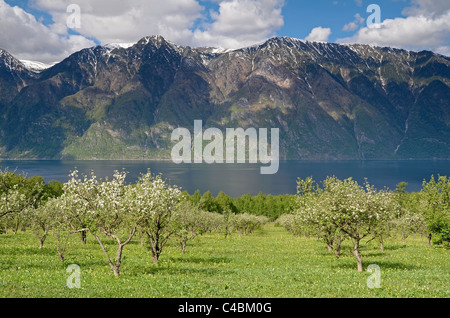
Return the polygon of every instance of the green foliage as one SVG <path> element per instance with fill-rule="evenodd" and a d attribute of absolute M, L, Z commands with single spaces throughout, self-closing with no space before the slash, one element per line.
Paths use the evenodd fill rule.
<path fill-rule="evenodd" d="M 230 211 L 235 214 L 241 214 L 245 213 L 260 216 L 264 216 L 273 221 L 280 217 L 282 215 L 292 213 L 295 209 L 295 196 L 291 195 L 282 195 L 278 196 L 259 194 L 253 197 L 249 194 L 247 194 L 237 198 L 232 198 L 223 192 L 220 192 L 216 198 L 214 198 L 209 190 L 202 195 L 198 189 L 189 199 L 193 204 L 199 206 L 202 210 L 216 213 L 223 214 L 227 211 Z"/>
<path fill-rule="evenodd" d="M 304 225 L 315 228 L 318 237 L 322 237 L 327 244 L 329 249 L 334 251 L 339 256 L 342 242 L 346 237 L 354 243 L 354 254 L 358 264 L 358 270 L 362 272 L 362 260 L 360 254 L 360 241 L 367 237 L 379 238 L 383 249 L 383 237 L 387 235 L 389 222 L 400 215 L 400 206 L 397 202 L 397 197 L 391 192 L 382 190 L 378 191 L 366 182 L 365 187 L 361 186 L 351 178 L 341 181 L 334 177 L 329 177 L 323 181 L 322 189 L 310 178 L 306 180 L 298 179 L 298 214 Z"/>
<path fill-rule="evenodd" d="M 232 219 L 233 229 L 238 232 L 240 236 L 245 236 L 249 235 L 253 233 L 269 222 L 269 219 L 263 216 L 257 216 L 248 214 L 244 213 L 246 214 L 241 214 L 237 215 Z"/>
<path fill-rule="evenodd" d="M 423 212 L 429 235 L 434 237 L 433 243 L 438 245 L 443 244 L 447 247 L 450 247 L 450 234 L 449 236 L 450 228 L 450 180 L 444 176 L 439 176 L 437 181 L 433 175 L 429 182 L 424 181 L 422 190 L 420 193 Z"/>
<path fill-rule="evenodd" d="M 53 180 L 46 184 L 43 191 L 42 198 L 44 201 L 50 198 L 56 198 L 61 196 L 64 192 L 63 188 L 63 184 L 57 181 Z"/>
<path fill-rule="evenodd" d="M 218 213 L 223 214 L 227 211 L 231 211 L 232 213 L 236 213 L 238 212 L 237 208 L 236 208 L 232 198 L 224 193 L 222 190 L 215 199 L 215 205 Z"/>
<path fill-rule="evenodd" d="M 199 202 L 199 206 L 202 210 L 210 212 L 217 212 L 217 214 L 220 210 L 215 201 L 215 199 L 212 195 L 210 191 L 208 191 L 204 193 Z"/>
<path fill-rule="evenodd" d="M 298 216 L 294 214 L 285 214 L 281 216 L 281 217 L 277 219 L 275 223 L 279 226 L 280 226 L 284 228 L 293 235 L 296 236 L 300 237 L 304 232 L 304 228 Z"/>
<path fill-rule="evenodd" d="M 175 217 L 173 221 L 175 230 L 174 237 L 180 246 L 182 254 L 184 254 L 188 246 L 188 242 L 193 240 L 198 237 L 207 233 L 211 233 L 216 230 L 217 230 L 221 223 L 222 219 L 220 215 L 202 211 L 188 199 L 182 199 L 176 209 Z M 217 223 L 216 219 L 220 219 L 219 223 Z"/>
<path fill-rule="evenodd" d="M 32 177 L 28 178 L 24 175 L 18 174 L 14 171 L 10 171 L 6 170 L 0 170 L 0 227 L 6 232 L 11 228 L 15 234 L 19 229 L 19 227 L 24 226 L 27 221 L 25 217 L 29 210 L 31 210 L 39 205 L 40 201 L 45 198 L 44 191 L 45 185 L 42 177 Z"/>

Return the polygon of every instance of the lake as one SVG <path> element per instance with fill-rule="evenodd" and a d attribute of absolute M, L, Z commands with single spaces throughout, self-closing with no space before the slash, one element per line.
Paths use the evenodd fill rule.
<path fill-rule="evenodd" d="M 403 181 L 408 182 L 407 190 L 411 192 L 420 191 L 424 178 L 428 181 L 432 175 L 443 175 L 450 176 L 450 161 L 285 161 L 280 162 L 280 168 L 278 173 L 274 175 L 260 175 L 260 165 L 244 164 L 221 165 L 195 164 L 185 164 L 177 165 L 169 161 L 9 161 L 5 160 L 0 162 L 2 169 L 8 168 L 30 176 L 38 175 L 43 177 L 47 183 L 52 180 L 67 182 L 70 171 L 76 169 L 87 175 L 92 169 L 99 178 L 112 177 L 114 170 L 124 170 L 128 172 L 127 182 L 134 183 L 141 173 L 145 173 L 149 169 L 156 174 L 162 173 L 164 177 L 170 184 L 178 186 L 192 194 L 197 188 L 203 193 L 209 190 L 215 197 L 221 190 L 234 198 L 249 193 L 256 196 L 259 192 L 276 195 L 296 193 L 296 181 L 298 177 L 305 178 L 311 176 L 317 181 L 322 181 L 328 176 L 336 176 L 342 180 L 351 177 L 363 184 L 365 178 L 379 189 L 386 187 L 394 189 L 397 184 Z"/>

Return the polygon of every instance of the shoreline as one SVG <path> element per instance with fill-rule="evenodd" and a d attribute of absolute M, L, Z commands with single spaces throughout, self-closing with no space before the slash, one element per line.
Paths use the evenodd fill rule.
<path fill-rule="evenodd" d="M 2 161 L 20 161 L 24 162 L 39 161 L 69 162 L 90 162 L 112 161 L 123 162 L 173 162 L 173 159 L 52 159 L 32 158 L 28 159 L 20 158 L 0 158 L 0 166 Z M 427 158 L 393 159 L 386 159 L 380 158 L 382 159 L 283 159 L 278 162 L 343 162 L 367 162 L 396 161 L 400 162 L 405 161 L 405 162 L 420 161 L 450 161 L 450 158 Z M 232 164 L 250 164 L 248 163 L 238 163 L 236 162 Z M 205 162 L 200 164 L 206 164 Z M 190 164 L 196 164 L 195 162 Z"/>

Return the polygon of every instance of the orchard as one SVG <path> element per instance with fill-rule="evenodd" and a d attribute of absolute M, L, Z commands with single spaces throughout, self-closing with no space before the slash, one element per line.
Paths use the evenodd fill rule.
<path fill-rule="evenodd" d="M 162 175 L 154 175 L 149 171 L 141 176 L 135 184 L 126 184 L 127 173 L 116 171 L 111 179 L 99 180 L 95 174 L 81 175 L 75 170 L 69 176 L 69 181 L 63 184 L 53 181 L 47 184 L 39 177 L 27 177 L 8 170 L 0 170 L 0 241 L 3 249 L 13 248 L 15 240 L 32 238 L 35 243 L 26 246 L 27 251 L 39 254 L 47 251 L 61 263 L 76 262 L 80 250 L 90 250 L 96 246 L 96 260 L 109 268 L 112 278 L 128 277 L 137 263 L 128 261 L 138 253 L 144 253 L 143 263 L 149 261 L 148 270 L 164 267 L 174 256 L 174 251 L 178 249 L 179 257 L 188 260 L 209 250 L 212 254 L 225 252 L 224 259 L 241 255 L 238 251 L 247 251 L 235 266 L 256 266 L 258 258 L 280 261 L 295 250 L 311 253 L 308 257 L 292 261 L 284 266 L 291 268 L 320 257 L 324 276 L 328 266 L 339 266 L 342 262 L 353 259 L 352 271 L 362 274 L 373 254 L 367 247 L 376 245 L 381 256 L 402 254 L 396 250 L 400 243 L 407 249 L 409 242 L 426 242 L 417 255 L 439 251 L 447 261 L 450 244 L 450 181 L 445 177 L 432 178 L 423 182 L 423 189 L 416 193 L 407 193 L 405 183 L 400 183 L 396 190 L 376 189 L 368 183 L 358 184 L 354 179 L 340 180 L 334 177 L 318 182 L 310 178 L 298 180 L 297 195 L 274 196 L 261 194 L 254 196 L 247 195 L 237 198 L 231 198 L 222 192 L 215 198 L 209 191 L 203 194 L 198 191 L 192 195 L 165 181 Z M 262 249 L 266 246 L 280 246 L 269 253 L 270 248 Z M 245 250 L 251 246 L 253 240 L 255 244 L 252 250 Z M 283 238 L 271 237 L 275 232 Z M 316 250 L 310 250 L 311 243 Z"/>

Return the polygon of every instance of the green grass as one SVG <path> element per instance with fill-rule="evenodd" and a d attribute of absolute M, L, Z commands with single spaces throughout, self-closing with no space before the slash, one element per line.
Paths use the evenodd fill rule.
<path fill-rule="evenodd" d="M 375 244 L 364 245 L 362 252 L 365 268 L 372 263 L 381 267 L 382 289 L 368 289 L 367 284 L 370 272 L 357 273 L 355 260 L 351 254 L 349 242 L 343 246 L 343 256 L 338 260 L 317 240 L 292 237 L 284 229 L 270 225 L 248 237 L 234 236 L 225 240 L 221 235 L 208 235 L 196 239 L 183 257 L 175 244 L 166 247 L 159 265 L 153 265 L 150 252 L 139 244 L 138 239 L 125 248 L 120 278 L 115 279 L 99 247 L 92 237 L 88 236 L 88 244 L 84 246 L 77 241 L 70 255 L 62 263 L 57 257 L 54 238 L 49 238 L 43 249 L 39 251 L 37 239 L 31 234 L 0 235 L 0 297 L 98 298 L 123 297 L 142 298 L 314 298 L 319 297 L 332 298 L 399 297 L 450 298 L 450 252 L 441 248 L 428 248 L 424 238 L 410 239 L 406 245 L 395 239 L 390 239 L 386 244 L 386 250 L 383 254 Z M 81 289 L 70 289 L 66 287 L 66 281 L 70 274 L 65 271 L 71 263 L 81 266 Z"/>

